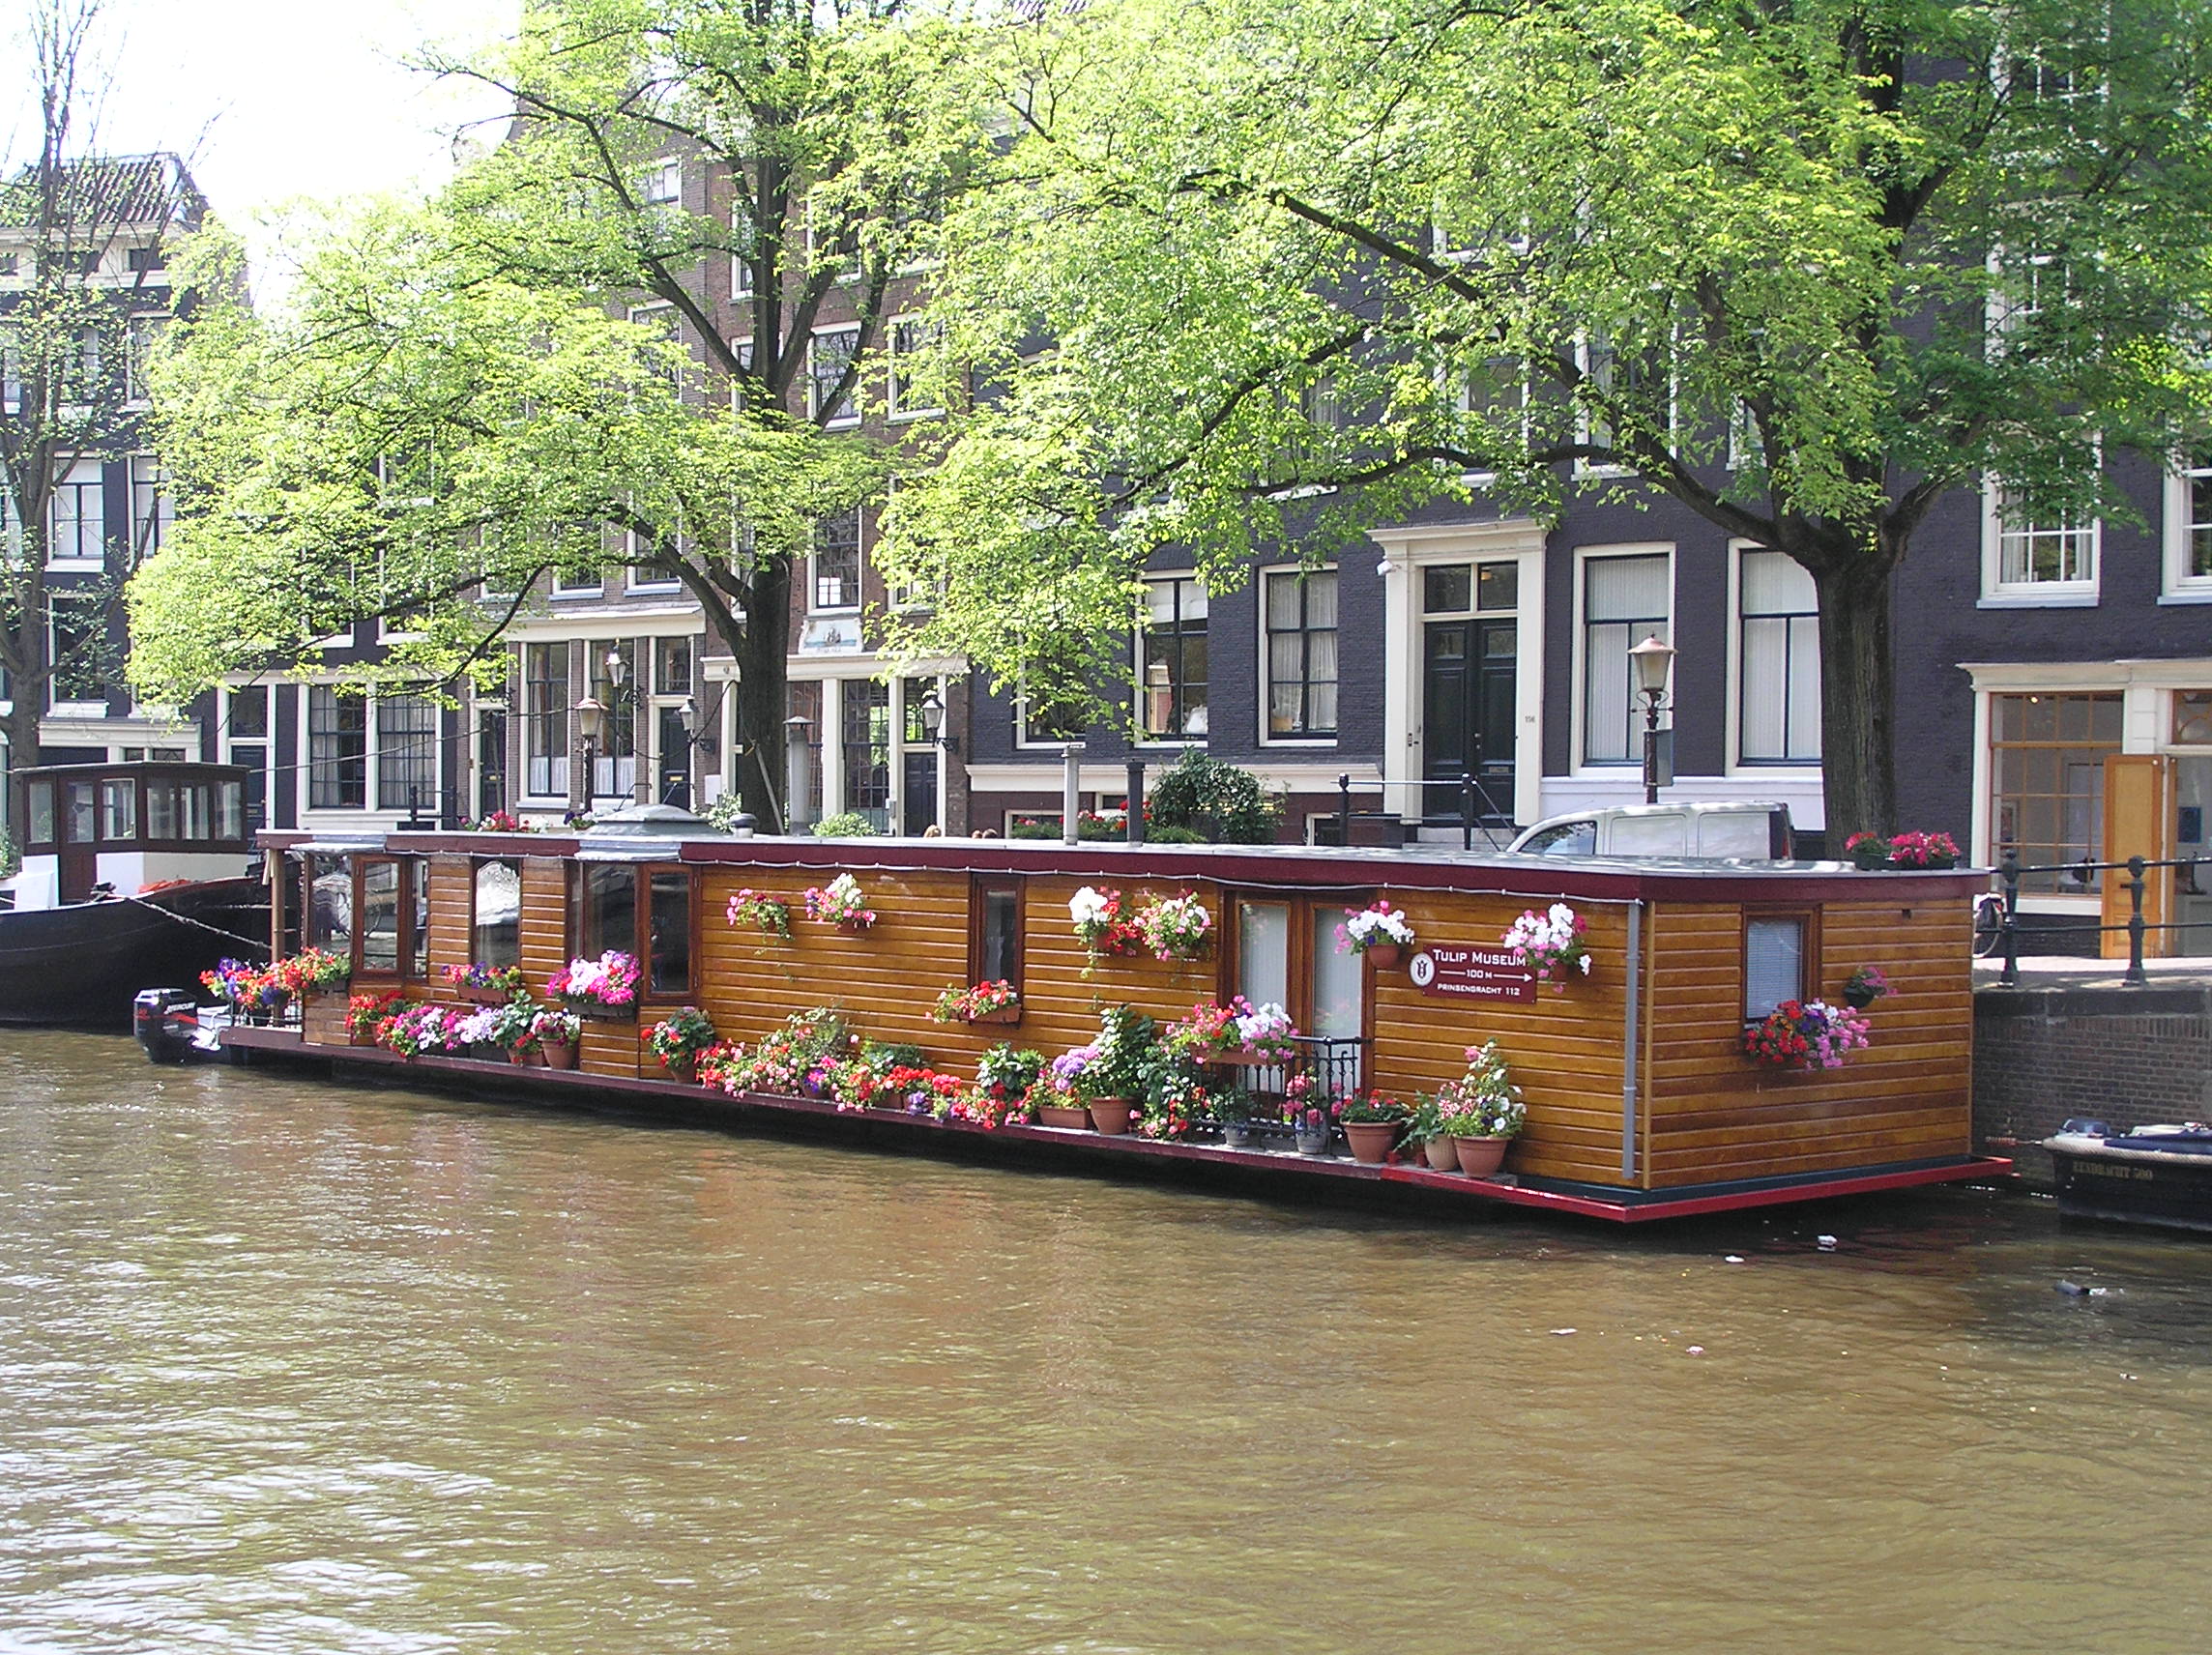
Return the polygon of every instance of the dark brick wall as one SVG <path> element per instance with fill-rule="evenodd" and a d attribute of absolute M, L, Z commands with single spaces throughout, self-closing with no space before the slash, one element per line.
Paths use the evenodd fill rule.
<path fill-rule="evenodd" d="M 2023 1176 L 2040 1185 L 2051 1183 L 2051 1159 L 2034 1146 L 2072 1117 L 2105 1119 L 2118 1128 L 2212 1118 L 2212 982 L 2128 989 L 2112 986 L 1978 990 L 1975 997 L 1974 1131 L 1977 1147 L 2014 1156 Z"/>

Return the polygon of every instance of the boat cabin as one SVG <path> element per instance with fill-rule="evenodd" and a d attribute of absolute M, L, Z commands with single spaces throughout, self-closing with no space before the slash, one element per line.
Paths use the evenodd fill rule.
<path fill-rule="evenodd" d="M 1636 1192 L 1766 1188 L 1816 1194 L 1987 1172 L 1970 1154 L 1971 900 L 1986 879 L 1970 872 L 1862 873 L 1837 863 L 1733 864 L 1489 857 L 1442 849 L 1078 845 L 999 840 L 733 838 L 682 812 L 649 805 L 579 833 L 390 832 L 363 842 L 264 832 L 289 867 L 276 907 L 278 947 L 327 946 L 351 961 L 354 990 L 451 1001 L 447 966 L 520 966 L 536 998 L 570 960 L 618 949 L 640 962 L 636 1003 L 624 1020 L 585 1023 L 583 1073 L 629 1086 L 661 1078 L 638 1030 L 685 1004 L 703 1008 L 723 1040 L 753 1043 L 798 1012 L 831 1005 L 870 1040 L 921 1047 L 936 1069 L 971 1075 L 984 1050 L 1003 1040 L 1054 1057 L 1095 1038 L 1102 1009 L 1129 1005 L 1165 1023 L 1237 995 L 1284 1007 L 1301 1033 L 1305 1066 L 1331 1091 L 1373 1087 L 1410 1101 L 1460 1076 L 1470 1047 L 1496 1040 L 1527 1100 L 1528 1122 L 1508 1164 L 1518 1187 Z M 1832 1067 L 1776 1066 L 1746 1052 L 1745 1033 L 1786 1002 L 1844 999 L 1867 971 L 1887 981 L 1865 1045 Z M 1187 958 L 1087 947 L 1070 908 L 1083 890 L 1117 892 L 1124 913 L 1186 894 L 1206 911 L 1211 929 Z M 1590 968 L 1544 981 L 1502 942 L 1520 915 L 1557 904 L 1580 919 Z M 1399 958 L 1346 951 L 1339 935 L 1347 915 L 1384 901 L 1415 934 Z M 1001 980 L 1019 995 L 1013 1017 L 945 1024 L 932 1016 L 942 990 Z M 864 928 L 809 920 L 805 895 L 849 873 L 875 917 Z M 310 1004 L 301 1039 L 319 1049 L 344 1046 L 342 994 Z M 741 892 L 789 905 L 789 935 L 729 914 Z M 1284 1084 L 1281 1068 L 1249 1077 L 1261 1091 Z"/>
<path fill-rule="evenodd" d="M 27 768 L 15 773 L 22 807 L 21 868 L 0 887 L 15 911 L 34 911 L 82 903 L 107 893 L 128 897 L 172 883 L 229 879 L 258 873 L 258 853 L 249 838 L 246 804 L 248 771 L 241 767 L 172 761 L 137 761 Z"/>

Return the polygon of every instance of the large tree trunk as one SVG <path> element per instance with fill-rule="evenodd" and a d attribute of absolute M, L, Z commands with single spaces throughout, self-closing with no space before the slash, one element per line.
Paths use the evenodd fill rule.
<path fill-rule="evenodd" d="M 39 709 L 44 697 L 43 684 L 30 690 L 17 687 L 12 710 L 0 718 L 0 734 L 4 734 L 8 743 L 9 784 L 7 805 L 12 832 L 17 851 L 22 849 L 27 825 L 25 794 L 16 772 L 41 764 Z"/>
<path fill-rule="evenodd" d="M 745 623 L 741 635 L 729 639 L 737 662 L 738 786 L 743 808 L 755 817 L 764 831 L 787 831 L 794 802 L 781 798 L 785 788 L 785 719 L 788 714 L 787 661 L 791 586 L 791 565 L 781 558 L 765 560 L 753 570 Z"/>
<path fill-rule="evenodd" d="M 1828 853 L 1837 857 L 1849 834 L 1866 829 L 1886 835 L 1896 831 L 1896 798 L 1893 749 L 1895 675 L 1892 644 L 1890 562 L 1861 555 L 1813 568 L 1819 600 L 1822 698 L 1822 770 Z"/>

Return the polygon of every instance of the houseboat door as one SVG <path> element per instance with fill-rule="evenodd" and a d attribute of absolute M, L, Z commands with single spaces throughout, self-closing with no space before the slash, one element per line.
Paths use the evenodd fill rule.
<path fill-rule="evenodd" d="M 1516 730 L 1517 624 L 1513 619 L 1469 619 L 1426 623 L 1423 722 L 1424 798 L 1422 816 L 1433 823 L 1457 822 L 1461 811 L 1460 778 L 1471 775 L 1476 785 L 1474 807 L 1479 821 L 1495 824 L 1513 820 Z"/>
<path fill-rule="evenodd" d="M 68 781 L 63 791 L 62 831 L 57 859 L 58 901 L 65 904 L 86 902 L 98 878 L 98 833 L 95 782 L 89 779 Z"/>
<path fill-rule="evenodd" d="M 1256 1005 L 1274 1003 L 1285 1007 L 1300 1031 L 1317 1042 L 1312 1054 L 1324 1080 L 1341 1089 L 1361 1085 L 1360 1040 L 1364 1030 L 1364 973 L 1359 956 L 1338 950 L 1336 932 L 1345 915 L 1346 902 L 1340 898 L 1304 898 L 1282 901 L 1246 898 L 1237 904 L 1235 973 L 1237 993 Z"/>

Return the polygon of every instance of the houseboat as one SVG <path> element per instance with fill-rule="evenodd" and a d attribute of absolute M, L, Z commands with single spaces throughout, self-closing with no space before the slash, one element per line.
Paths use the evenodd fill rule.
<path fill-rule="evenodd" d="M 165 761 L 25 768 L 15 775 L 22 809 L 22 865 L 0 887 L 0 1023 L 120 1029 L 130 1026 L 134 991 L 148 982 L 191 981 L 225 957 L 267 957 L 270 917 L 267 886 L 246 817 L 247 771 L 237 767 Z"/>
<path fill-rule="evenodd" d="M 1276 1179 L 1365 1181 L 1379 1197 L 1518 1205 L 1629 1222 L 2008 1174 L 1970 1149 L 1971 904 L 1985 878 L 1965 871 L 1862 873 L 1835 863 L 1646 861 L 1330 848 L 730 836 L 667 806 L 620 811 L 584 833 L 394 832 L 357 842 L 273 831 L 260 837 L 284 869 L 272 920 L 277 949 L 323 948 L 351 962 L 350 992 L 309 997 L 289 1027 L 228 1029 L 222 1040 L 250 1060 L 307 1060 L 345 1072 L 404 1063 L 420 1081 L 554 1101 L 613 1100 L 954 1151 Z M 1020 1107 L 940 1108 L 1002 1044 L 1054 1058 L 1091 1050 L 1123 1007 L 1188 1036 L 1239 998 L 1295 1028 L 1259 1054 L 1206 1049 L 1199 1094 L 1117 1135 L 1037 1123 Z M 1487 1044 L 1521 1093 L 1527 1120 L 1497 1173 L 1437 1171 L 1408 1145 L 1362 1161 L 1324 1128 L 1346 1098 L 1450 1093 Z M 588 1009 L 572 1072 L 448 1052 L 391 1035 L 393 1011 L 414 1001 L 465 1010 L 488 997 L 455 976 L 540 1002 L 594 975 L 570 966 L 612 956 L 635 985 Z M 760 1057 L 819 1010 L 906 1077 L 860 1099 L 813 1072 L 763 1086 Z M 640 1035 L 684 1006 L 703 1010 L 720 1043 L 689 1084 L 673 1078 Z M 1207 1099 L 1256 1099 L 1257 1135 L 1219 1131 Z M 1376 945 L 1356 951 L 1347 922 L 1384 912 L 1407 942 L 1365 926 Z M 1551 927 L 1551 944 L 1508 943 L 1526 915 Z M 1325 1136 L 1297 1153 L 1292 1134 L 1320 1120 Z"/>

